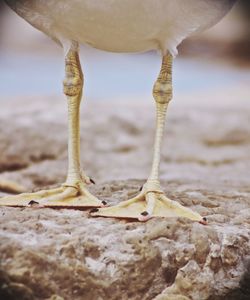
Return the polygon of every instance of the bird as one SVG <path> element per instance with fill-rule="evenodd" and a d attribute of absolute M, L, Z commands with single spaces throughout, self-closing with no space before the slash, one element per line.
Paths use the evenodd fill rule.
<path fill-rule="evenodd" d="M 167 197 L 162 189 L 159 178 L 160 159 L 168 106 L 173 97 L 172 76 L 173 63 L 178 54 L 178 47 L 183 40 L 196 33 L 204 31 L 219 22 L 231 9 L 237 0 L 46 0 L 5 0 L 8 6 L 34 27 L 47 35 L 62 47 L 65 60 L 65 78 L 63 82 L 64 91 L 68 106 L 68 169 L 65 183 L 59 187 L 37 192 L 6 196 L 0 199 L 0 205 L 15 206 L 34 206 L 47 207 L 92 208 L 90 214 L 94 217 L 129 218 L 144 222 L 153 217 L 175 217 L 186 218 L 192 221 L 207 225 L 207 218 Z M 136 196 L 113 206 L 108 206 L 106 202 L 98 199 L 90 193 L 87 187 L 92 181 L 82 169 L 80 162 L 80 115 L 79 111 L 82 95 L 84 77 L 81 67 L 79 52 L 79 47 L 82 43 L 104 51 L 121 53 L 142 52 L 153 50 L 160 52 L 162 61 L 159 75 L 153 86 L 153 96 L 156 108 L 156 129 L 153 152 L 152 167 L 148 178 Z"/>

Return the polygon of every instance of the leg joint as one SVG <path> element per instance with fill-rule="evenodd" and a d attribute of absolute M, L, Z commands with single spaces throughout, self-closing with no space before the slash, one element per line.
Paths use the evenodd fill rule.
<path fill-rule="evenodd" d="M 64 81 L 63 80 L 64 93 L 65 95 L 70 96 L 75 96 L 79 95 L 82 91 L 82 89 L 83 81 L 81 77 L 75 76 L 77 77 L 66 77 Z"/>
<path fill-rule="evenodd" d="M 64 89 L 64 93 L 68 96 L 77 96 L 82 92 L 83 80 L 83 76 L 79 57 L 78 50 L 72 49 L 71 48 L 65 58 L 65 78 L 63 82 Z"/>
<path fill-rule="evenodd" d="M 154 86 L 153 91 L 153 96 L 156 102 L 161 104 L 165 104 L 170 102 L 172 98 L 172 84 L 167 82 L 165 82 L 157 81 Z"/>

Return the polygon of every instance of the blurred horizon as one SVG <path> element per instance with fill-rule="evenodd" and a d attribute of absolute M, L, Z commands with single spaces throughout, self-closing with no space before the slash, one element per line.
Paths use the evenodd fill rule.
<path fill-rule="evenodd" d="M 243 82 L 249 82 L 250 76 L 250 1 L 244 0 L 238 3 L 222 21 L 211 29 L 201 34 L 192 37 L 183 42 L 179 49 L 179 55 L 175 62 L 174 77 L 174 86 L 177 93 L 188 93 L 205 89 L 213 89 Z M 0 88 L 2 97 L 15 97 L 19 95 L 35 95 L 42 94 L 47 95 L 60 94 L 62 89 L 61 84 L 64 72 L 63 51 L 51 39 L 34 28 L 8 8 L 4 3 L 0 1 Z M 160 56 L 155 52 L 127 54 L 108 53 L 82 45 L 81 58 L 86 80 L 84 96 L 93 99 L 109 99 L 136 97 L 151 99 L 151 93 L 152 87 L 160 68 Z"/>

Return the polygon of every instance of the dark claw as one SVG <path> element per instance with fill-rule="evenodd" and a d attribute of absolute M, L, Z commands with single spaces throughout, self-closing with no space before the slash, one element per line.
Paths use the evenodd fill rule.
<path fill-rule="evenodd" d="M 39 203 L 33 200 L 32 200 L 27 204 L 31 206 L 35 205 L 39 205 Z"/>
<path fill-rule="evenodd" d="M 88 212 L 93 213 L 98 212 L 100 210 L 98 208 L 94 208 L 92 209 Z"/>
<path fill-rule="evenodd" d="M 92 184 L 96 184 L 94 180 L 91 178 L 90 177 L 90 181 Z"/>
<path fill-rule="evenodd" d="M 143 216 L 147 216 L 149 213 L 146 211 L 144 211 L 140 214 Z"/>
<path fill-rule="evenodd" d="M 208 218 L 204 217 L 203 216 L 202 221 L 198 222 L 203 225 L 207 225 L 207 219 Z"/>
<path fill-rule="evenodd" d="M 139 190 L 140 191 L 142 191 L 143 187 L 142 185 Z"/>
<path fill-rule="evenodd" d="M 104 205 L 107 205 L 107 202 L 106 201 L 102 201 L 103 206 Z"/>

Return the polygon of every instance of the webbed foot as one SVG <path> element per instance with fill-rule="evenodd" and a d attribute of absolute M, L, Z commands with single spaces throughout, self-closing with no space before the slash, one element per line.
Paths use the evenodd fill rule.
<path fill-rule="evenodd" d="M 78 182 L 71 186 L 65 184 L 60 187 L 52 189 L 37 191 L 39 192 L 28 193 L 24 193 L 17 195 L 12 195 L 6 196 L 0 199 L 0 206 L 28 206 L 51 207 L 72 207 L 76 208 L 95 207 L 102 207 L 106 205 L 106 201 L 101 201 L 91 194 L 88 190 L 84 182 Z"/>
<path fill-rule="evenodd" d="M 164 193 L 157 182 L 148 181 L 143 187 L 143 188 L 137 196 L 131 199 L 122 202 L 115 206 L 92 210 L 91 215 L 94 216 L 98 216 L 120 218 L 129 218 L 136 219 L 140 221 L 146 221 L 153 217 L 182 217 L 190 219 L 190 220 L 199 222 L 205 225 L 207 223 L 205 218 L 201 216 L 196 212 L 193 211 L 189 208 L 183 206 L 177 202 L 171 200 L 164 195 Z"/>

